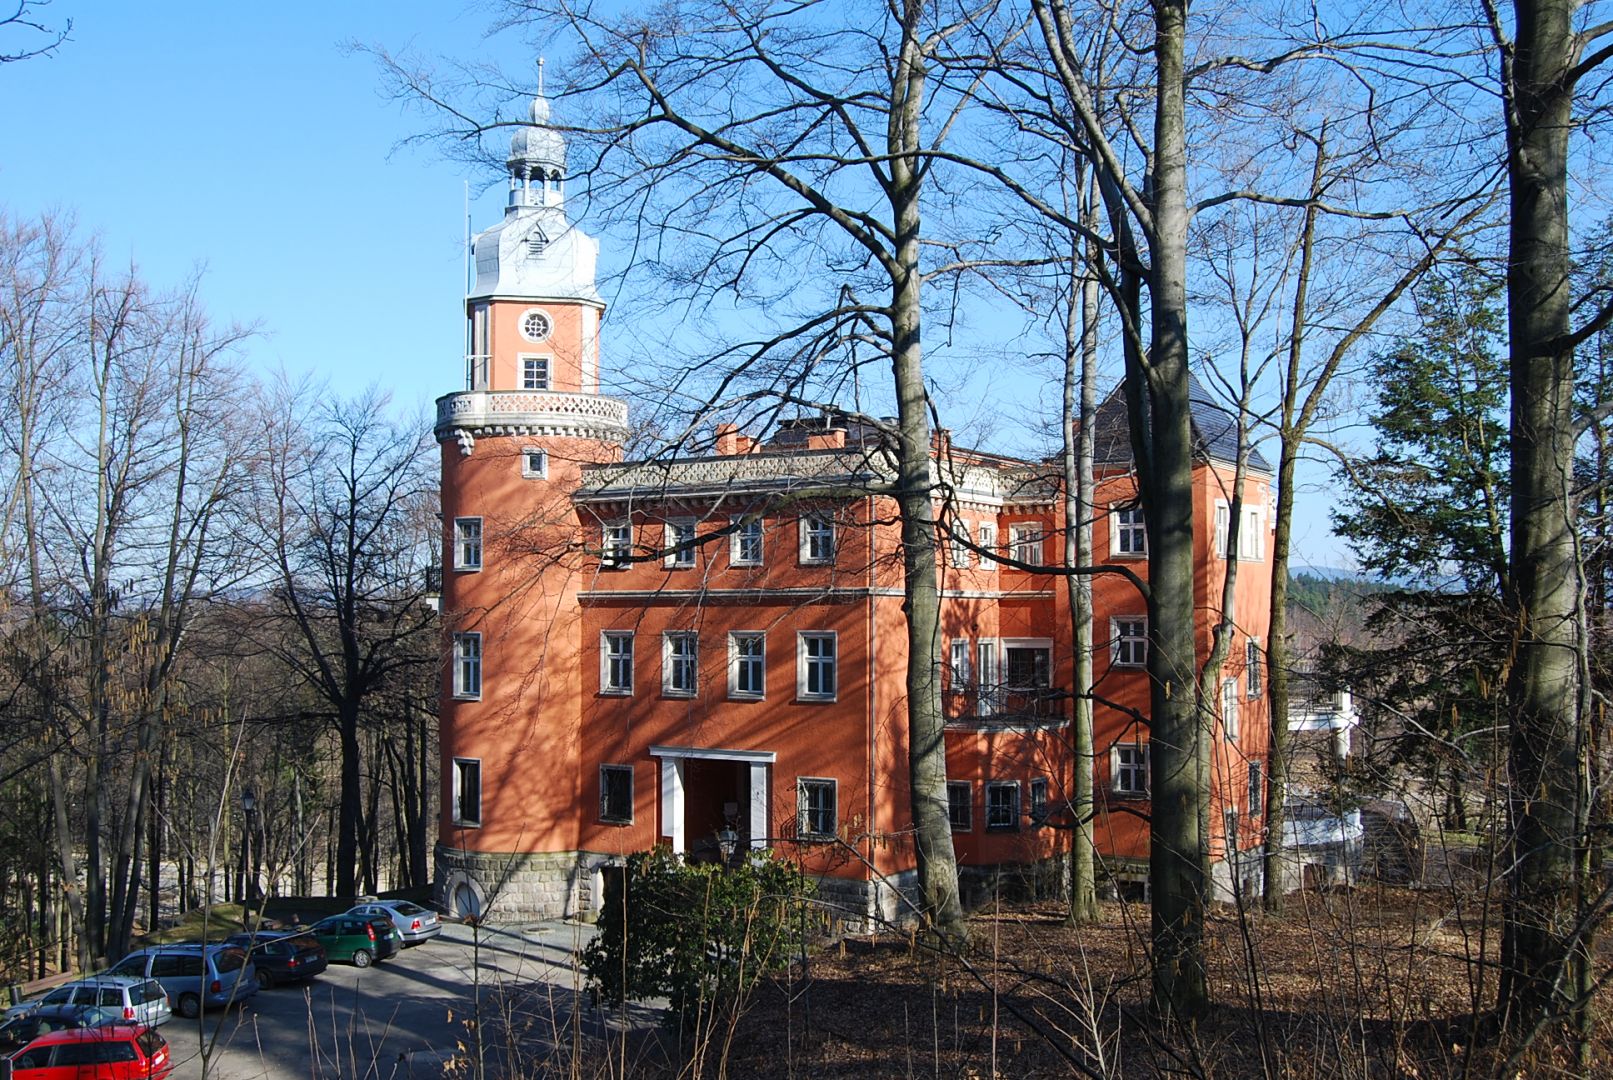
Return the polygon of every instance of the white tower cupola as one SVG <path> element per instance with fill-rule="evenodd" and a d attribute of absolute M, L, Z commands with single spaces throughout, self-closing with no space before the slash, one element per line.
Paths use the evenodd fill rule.
<path fill-rule="evenodd" d="M 563 202 L 563 184 L 566 150 L 565 141 L 562 135 L 549 126 L 550 104 L 543 95 L 542 78 L 542 60 L 539 60 L 539 89 L 529 108 L 530 125 L 518 129 L 512 137 L 507 162 L 510 190 L 509 203 L 511 207 L 526 205 L 561 206 Z"/>
<path fill-rule="evenodd" d="M 550 124 L 551 106 L 542 89 L 542 60 L 539 64 L 539 91 L 528 108 L 529 121 L 513 134 L 506 163 L 509 179 L 509 198 L 502 221 L 477 235 L 473 241 L 474 278 L 467 298 L 518 298 L 580 301 L 604 307 L 594 285 L 598 244 L 567 219 L 563 196 L 567 140 Z"/>

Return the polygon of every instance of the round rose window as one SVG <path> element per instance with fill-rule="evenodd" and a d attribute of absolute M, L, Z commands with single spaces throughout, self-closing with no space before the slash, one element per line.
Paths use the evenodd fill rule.
<path fill-rule="evenodd" d="M 529 311 L 522 316 L 520 327 L 523 337 L 532 342 L 540 342 L 545 340 L 549 337 L 552 330 L 552 325 L 548 316 L 540 311 Z"/>

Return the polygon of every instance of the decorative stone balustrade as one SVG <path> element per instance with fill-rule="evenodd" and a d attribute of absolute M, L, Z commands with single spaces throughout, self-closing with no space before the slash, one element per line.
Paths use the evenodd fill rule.
<path fill-rule="evenodd" d="M 536 390 L 530 391 L 467 391 L 445 395 L 437 399 L 437 416 L 434 431 L 439 442 L 456 437 L 462 442 L 488 436 L 568 436 L 620 441 L 628 434 L 628 408 L 626 402 L 598 395 Z"/>

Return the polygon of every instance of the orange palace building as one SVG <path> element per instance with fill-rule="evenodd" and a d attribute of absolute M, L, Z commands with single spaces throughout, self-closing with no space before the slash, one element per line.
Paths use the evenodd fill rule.
<path fill-rule="evenodd" d="M 465 389 L 437 400 L 444 530 L 441 822 L 435 860 L 439 899 L 456 913 L 516 919 L 582 913 L 602 903 L 603 868 L 660 843 L 693 859 L 733 858 L 766 847 L 821 877 L 820 897 L 843 906 L 852 921 L 901 915 L 901 894 L 917 884 L 908 787 L 902 580 L 895 504 L 874 492 L 892 478 L 875 429 L 837 412 L 785 421 L 759 438 L 723 427 L 704 456 L 623 461 L 629 405 L 600 393 L 600 300 L 594 282 L 597 243 L 567 218 L 563 197 L 565 146 L 540 96 L 509 152 L 510 198 L 504 219 L 474 238 Z M 1011 881 L 1056 886 L 1069 833 L 1072 630 L 1066 578 L 998 563 L 985 552 L 1047 567 L 1063 561 L 1063 496 L 1053 466 L 952 448 L 937 438 L 949 812 L 967 898 Z M 1258 458 L 1245 484 L 1234 646 L 1225 666 L 1213 744 L 1213 853 L 1218 886 L 1257 876 L 1267 728 L 1261 661 L 1267 617 L 1269 471 Z M 1147 606 L 1121 576 L 1094 578 L 1096 816 L 1090 825 L 1106 871 L 1119 884 L 1146 880 L 1148 780 Z M 1231 416 L 1199 394 L 1193 418 L 1202 451 L 1193 486 L 1201 660 L 1207 653 L 1223 580 L 1234 441 Z M 1096 558 L 1146 574 L 1145 529 L 1134 496 L 1123 407 L 1117 394 L 1099 411 Z"/>

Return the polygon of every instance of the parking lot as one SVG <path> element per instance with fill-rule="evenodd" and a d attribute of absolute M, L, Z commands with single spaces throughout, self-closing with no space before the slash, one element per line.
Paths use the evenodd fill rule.
<path fill-rule="evenodd" d="M 175 1054 L 176 1077 L 227 1080 L 357 1077 L 439 1077 L 453 1055 L 474 1048 L 478 1001 L 485 1052 L 491 1064 L 503 1059 L 511 1026 L 520 1030 L 517 1040 L 529 1049 L 546 1041 L 574 1047 L 583 1033 L 598 1034 L 599 1024 L 591 1010 L 575 1008 L 583 982 L 575 958 L 593 929 L 559 922 L 519 930 L 445 925 L 442 935 L 367 970 L 336 963 L 308 986 L 278 987 L 261 992 L 243 1007 L 204 1014 L 200 1022 L 175 1018 L 161 1029 Z M 646 1011 L 635 1023 L 653 1027 L 654 1014 Z"/>

